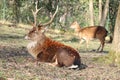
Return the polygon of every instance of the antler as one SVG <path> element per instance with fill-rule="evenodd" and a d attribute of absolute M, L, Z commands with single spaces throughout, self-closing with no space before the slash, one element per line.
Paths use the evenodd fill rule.
<path fill-rule="evenodd" d="M 58 11 L 58 4 L 55 12 L 51 18 L 48 22 L 43 24 L 39 23 L 39 25 L 43 26 L 47 26 L 47 25 L 51 24 L 55 16 Z"/>
<path fill-rule="evenodd" d="M 34 18 L 34 23 L 32 24 L 34 27 L 38 25 L 36 25 L 37 23 L 37 14 L 40 10 L 41 8 L 38 9 L 38 1 L 36 1 L 35 4 L 35 10 L 31 9 L 33 10 L 31 10 Z"/>

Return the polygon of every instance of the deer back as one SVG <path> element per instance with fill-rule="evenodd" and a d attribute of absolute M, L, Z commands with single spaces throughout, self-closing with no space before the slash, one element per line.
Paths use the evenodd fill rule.
<path fill-rule="evenodd" d="M 101 26 L 89 26 L 91 27 L 86 27 L 81 29 L 79 32 L 79 35 L 80 33 L 82 37 L 83 36 L 84 38 L 84 36 L 88 38 L 98 38 L 105 37 L 107 34 L 107 32 L 105 28 Z"/>

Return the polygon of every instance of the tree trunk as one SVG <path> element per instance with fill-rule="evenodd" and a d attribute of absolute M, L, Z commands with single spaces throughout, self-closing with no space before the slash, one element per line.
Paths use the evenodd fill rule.
<path fill-rule="evenodd" d="M 93 26 L 94 24 L 94 18 L 93 5 L 93 0 L 89 0 L 89 5 L 90 17 L 90 26 Z"/>
<path fill-rule="evenodd" d="M 67 16 L 67 12 L 66 12 L 60 17 L 59 21 L 64 27 L 65 25 Z"/>
<path fill-rule="evenodd" d="M 19 2 L 18 0 L 14 0 L 13 11 L 14 17 L 13 15 L 14 21 L 12 22 L 17 23 L 19 23 L 19 15 L 20 13 L 19 8 L 19 4 L 18 6 Z"/>
<path fill-rule="evenodd" d="M 120 66 L 120 34 L 119 36 L 120 30 L 120 4 L 119 2 L 119 6 L 116 20 L 114 32 L 114 36 L 112 46 L 110 53 L 111 54 L 114 56 L 113 62 L 116 64 L 119 64 Z"/>
<path fill-rule="evenodd" d="M 3 20 L 7 20 L 5 19 L 6 15 L 6 0 L 3 0 L 3 10 L 1 9 L 3 11 L 2 16 Z"/>
<path fill-rule="evenodd" d="M 109 0 L 106 0 L 106 1 L 103 13 L 102 12 L 102 16 L 100 24 L 101 26 L 105 26 L 107 16 L 109 9 Z"/>
<path fill-rule="evenodd" d="M 119 0 L 110 0 L 109 7 L 109 28 L 108 28 L 110 35 L 110 41 L 108 41 L 112 43 L 112 41 L 114 34 L 114 28 L 117 14 L 119 4 Z"/>
<path fill-rule="evenodd" d="M 102 0 L 99 0 L 99 25 L 102 17 Z"/>

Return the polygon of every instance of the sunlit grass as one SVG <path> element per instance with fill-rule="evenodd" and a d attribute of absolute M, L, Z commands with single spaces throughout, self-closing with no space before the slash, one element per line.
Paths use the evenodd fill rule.
<path fill-rule="evenodd" d="M 1 44 L 9 46 L 14 46 L 14 45 L 18 46 L 25 45 L 26 41 L 24 38 L 26 33 L 26 30 L 19 28 L 10 27 L 6 26 L 1 26 L 0 29 L 1 30 L 0 33 L 0 44 Z"/>

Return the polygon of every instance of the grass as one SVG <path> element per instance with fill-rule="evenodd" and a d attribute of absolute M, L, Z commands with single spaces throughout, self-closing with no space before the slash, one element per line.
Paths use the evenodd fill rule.
<path fill-rule="evenodd" d="M 0 44 L 7 44 L 11 46 L 11 45 L 16 45 L 19 46 L 17 45 L 23 46 L 24 43 L 26 43 L 24 39 L 25 33 L 26 31 L 22 29 L 18 28 L 14 29 L 16 28 L 12 27 L 11 27 L 4 26 L 0 27 L 1 32 L 0 30 Z M 15 43 L 16 43 L 17 44 L 15 44 Z"/>
<path fill-rule="evenodd" d="M 89 66 L 91 66 L 91 68 L 87 68 L 82 70 L 70 70 L 67 68 L 63 67 L 61 68 L 57 67 L 53 67 L 51 66 L 47 63 L 42 63 L 42 62 L 38 65 L 35 64 L 35 60 L 30 56 L 26 49 L 26 46 L 29 41 L 25 40 L 24 37 L 28 31 L 27 31 L 23 28 L 30 28 L 30 27 L 23 25 L 22 29 L 21 27 L 14 28 L 16 27 L 10 27 L 2 25 L 0 27 L 1 32 L 0 30 L 0 80 L 89 80 L 94 80 L 116 79 L 118 78 L 119 80 L 119 76 L 117 77 L 115 77 L 118 73 L 119 75 L 119 70 L 111 68 L 100 62 L 96 62 L 97 58 L 102 56 L 106 56 L 110 48 L 110 44 L 106 44 L 103 53 L 97 53 L 91 50 L 93 49 L 97 49 L 98 45 L 99 47 L 99 42 L 98 40 L 90 41 L 88 51 L 85 50 L 86 45 L 84 43 L 80 45 L 79 42 L 79 40 L 75 35 L 68 32 L 64 33 L 64 34 L 57 31 L 58 32 L 52 31 L 54 30 L 50 30 L 45 34 L 48 36 L 54 40 L 55 40 L 70 46 L 76 49 L 80 52 L 81 58 L 83 63 Z M 115 75 L 114 71 L 116 70 L 118 71 Z M 107 70 L 111 72 L 111 74 L 108 74 Z M 104 73 L 104 75 L 101 75 L 101 73 Z M 110 76 L 113 75 L 113 78 Z M 102 76 L 99 76 L 100 75 Z M 109 77 L 106 77 L 107 76 Z"/>

